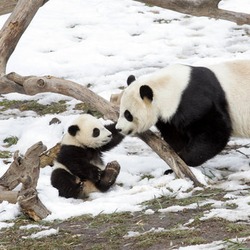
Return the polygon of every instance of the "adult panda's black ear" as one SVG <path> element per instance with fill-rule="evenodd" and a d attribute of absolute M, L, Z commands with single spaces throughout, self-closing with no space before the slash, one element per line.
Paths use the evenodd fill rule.
<path fill-rule="evenodd" d="M 80 129 L 77 125 L 72 125 L 68 128 L 68 132 L 71 136 L 75 136 L 76 134 Z"/>
<path fill-rule="evenodd" d="M 128 87 L 132 82 L 134 82 L 136 79 L 134 75 L 130 75 L 127 79 L 127 83 Z"/>
<path fill-rule="evenodd" d="M 140 88 L 140 95 L 142 99 L 146 98 L 150 101 L 154 100 L 153 99 L 153 92 L 151 88 L 147 85 L 142 85 Z"/>

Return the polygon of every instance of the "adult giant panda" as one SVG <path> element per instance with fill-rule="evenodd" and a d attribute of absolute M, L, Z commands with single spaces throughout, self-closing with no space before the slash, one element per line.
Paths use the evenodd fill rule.
<path fill-rule="evenodd" d="M 238 60 L 205 67 L 195 67 L 184 65 L 173 65 L 166 68 L 162 69 L 148 77 L 142 77 L 134 81 L 134 77 L 128 78 L 128 86 L 124 91 L 121 98 L 120 107 L 120 115 L 116 127 L 122 134 L 132 134 L 144 132 L 155 124 L 162 136 L 165 140 L 189 166 L 196 166 L 200 165 L 220 152 L 226 145 L 231 135 L 242 137 L 250 137 L 250 60 Z"/>
<path fill-rule="evenodd" d="M 84 198 L 88 197 L 89 193 L 98 191 L 105 192 L 113 185 L 120 170 L 120 165 L 116 162 L 107 163 L 106 169 L 102 159 L 102 153 L 113 148 L 121 142 L 124 136 L 117 132 L 115 128 L 115 124 L 104 125 L 96 118 L 88 114 L 83 114 L 78 117 L 68 129 L 62 140 L 59 153 L 54 163 L 54 169 L 51 176 L 51 184 L 59 190 L 59 195 L 68 198 Z"/>

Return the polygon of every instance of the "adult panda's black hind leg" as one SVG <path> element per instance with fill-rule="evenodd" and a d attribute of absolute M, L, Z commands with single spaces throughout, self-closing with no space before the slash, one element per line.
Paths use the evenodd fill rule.
<path fill-rule="evenodd" d="M 202 138 L 199 142 L 199 137 L 197 137 L 186 147 L 180 152 L 178 154 L 187 165 L 190 166 L 195 167 L 200 165 L 217 155 L 226 145 L 226 143 L 219 147 L 211 142 L 210 145 L 207 141 L 203 139 L 203 135 Z"/>
<path fill-rule="evenodd" d="M 58 169 L 60 168 L 53 170 L 51 177 L 51 183 L 53 187 L 57 188 L 59 192 L 59 196 L 61 196 L 67 198 L 80 198 L 78 197 L 82 196 L 82 182 L 75 176 L 74 176 L 67 171 L 63 169 Z"/>
<path fill-rule="evenodd" d="M 202 164 L 215 156 L 223 150 L 229 140 L 231 133 L 231 124 L 229 119 L 225 119 L 225 117 L 221 116 L 217 113 L 213 113 L 213 119 L 205 119 L 201 120 L 192 126 L 191 125 L 187 131 L 188 136 L 189 134 L 189 139 L 186 145 L 182 149 L 181 151 L 177 152 L 187 165 L 192 166 L 198 166 Z"/>

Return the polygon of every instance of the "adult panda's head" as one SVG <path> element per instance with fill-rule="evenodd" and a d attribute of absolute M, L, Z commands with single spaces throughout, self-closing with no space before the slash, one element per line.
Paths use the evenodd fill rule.
<path fill-rule="evenodd" d="M 156 107 L 154 104 L 154 98 L 155 98 L 153 90 L 149 85 L 143 84 L 140 81 L 136 81 L 134 76 L 131 75 L 127 81 L 128 87 L 124 91 L 121 97 L 120 106 L 120 113 L 116 128 L 124 134 L 126 135 L 130 134 L 131 135 L 145 131 L 156 123 L 158 115 L 157 114 Z"/>
<path fill-rule="evenodd" d="M 175 64 L 160 70 L 148 76 L 142 77 L 137 80 L 136 81 L 134 76 L 130 76 L 127 81 L 128 86 L 122 93 L 120 104 L 120 113 L 116 128 L 125 135 L 139 133 L 146 131 L 152 126 L 156 124 L 159 119 L 165 122 L 169 121 L 176 112 L 182 97 L 182 93 L 189 83 L 191 68 L 188 66 Z"/>
<path fill-rule="evenodd" d="M 72 145 L 82 147 L 98 148 L 108 143 L 112 138 L 112 133 L 107 129 L 104 126 L 98 119 L 91 115 L 87 114 L 83 114 L 78 117 L 72 124 L 68 129 L 67 133 L 63 136 L 62 144 L 67 145 Z"/>

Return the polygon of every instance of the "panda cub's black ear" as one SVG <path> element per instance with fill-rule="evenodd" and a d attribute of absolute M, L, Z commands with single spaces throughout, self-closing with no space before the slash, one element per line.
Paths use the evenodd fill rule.
<path fill-rule="evenodd" d="M 132 82 L 134 82 L 136 79 L 134 75 L 130 75 L 127 79 L 127 83 L 128 87 Z"/>
<path fill-rule="evenodd" d="M 79 132 L 80 128 L 76 125 L 72 125 L 68 128 L 68 132 L 71 136 L 75 136 L 78 130 Z"/>
<path fill-rule="evenodd" d="M 142 99 L 146 98 L 151 101 L 153 100 L 153 92 L 151 88 L 147 85 L 142 85 L 140 88 L 140 95 Z"/>

